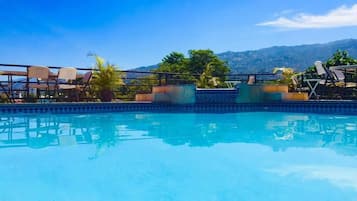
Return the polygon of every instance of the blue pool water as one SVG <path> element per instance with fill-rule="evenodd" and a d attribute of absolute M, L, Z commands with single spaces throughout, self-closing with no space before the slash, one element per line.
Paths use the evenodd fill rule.
<path fill-rule="evenodd" d="M 189 114 L 171 113 L 104 113 L 102 114 L 52 115 L 0 116 L 0 201 L 96 201 L 133 200 L 232 201 L 236 200 L 293 201 L 309 200 L 320 201 L 357 201 L 357 116 L 276 113 Z"/>

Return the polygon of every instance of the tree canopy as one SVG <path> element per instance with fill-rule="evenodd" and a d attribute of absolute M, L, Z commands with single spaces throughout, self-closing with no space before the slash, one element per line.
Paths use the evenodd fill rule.
<path fill-rule="evenodd" d="M 357 60 L 353 58 L 349 55 L 348 51 L 344 50 L 346 51 L 337 50 L 333 55 L 332 57 L 327 60 L 326 65 L 327 67 L 334 66 L 349 65 L 353 65 L 357 64 Z"/>
<path fill-rule="evenodd" d="M 195 81 L 201 87 L 212 87 L 217 86 L 224 82 L 225 79 L 230 70 L 226 62 L 223 61 L 216 56 L 212 50 L 190 50 L 188 53 L 189 57 L 187 59 L 184 54 L 177 52 L 173 52 L 168 55 L 164 57 L 158 68 L 154 71 L 161 72 L 179 73 L 182 75 L 176 75 L 176 79 L 177 78 L 185 80 Z M 207 84 L 212 83 L 214 84 Z"/>

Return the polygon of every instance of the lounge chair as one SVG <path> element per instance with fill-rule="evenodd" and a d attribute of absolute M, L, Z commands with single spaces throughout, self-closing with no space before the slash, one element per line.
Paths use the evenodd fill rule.
<path fill-rule="evenodd" d="M 316 60 L 315 65 L 317 72 L 318 75 L 323 76 L 323 77 L 319 83 L 324 85 L 331 84 L 335 85 L 336 82 L 343 81 L 345 77 L 344 76 L 342 72 L 338 70 L 331 71 L 325 67 L 323 65 L 321 61 L 317 61 Z"/>

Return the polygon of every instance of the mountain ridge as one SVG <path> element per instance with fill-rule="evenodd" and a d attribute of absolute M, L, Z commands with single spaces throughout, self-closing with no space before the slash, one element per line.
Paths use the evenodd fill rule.
<path fill-rule="evenodd" d="M 221 59 L 227 62 L 231 69 L 231 73 L 248 73 L 271 72 L 276 67 L 280 67 L 284 66 L 293 68 L 297 71 L 303 71 L 313 64 L 317 60 L 325 61 L 330 57 L 338 50 L 347 50 L 352 57 L 357 58 L 357 39 L 350 38 L 341 40 L 333 41 L 326 43 L 305 44 L 292 46 L 275 46 L 254 50 L 240 51 L 236 52 L 232 51 L 228 51 L 216 54 Z M 149 71 L 158 67 L 158 63 L 154 65 L 144 66 L 132 69 L 132 70 L 145 71 Z"/>

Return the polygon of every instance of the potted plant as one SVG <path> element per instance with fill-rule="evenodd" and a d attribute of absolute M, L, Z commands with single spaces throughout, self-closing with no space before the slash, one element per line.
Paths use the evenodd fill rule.
<path fill-rule="evenodd" d="M 274 68 L 273 73 L 275 74 L 281 71 L 281 78 L 276 81 L 276 84 L 284 85 L 289 86 L 287 87 L 291 90 L 294 89 L 293 76 L 295 76 L 299 74 L 295 72 L 294 69 L 286 67 L 281 67 L 283 68 Z"/>
<path fill-rule="evenodd" d="M 297 101 L 302 100 L 300 101 L 308 100 L 308 93 L 303 93 L 300 91 L 296 92 L 298 81 L 296 80 L 297 76 L 299 76 L 302 74 L 296 72 L 291 68 L 281 67 L 283 68 L 275 68 L 273 72 L 276 73 L 280 71 L 281 71 L 281 78 L 276 81 L 275 83 L 281 85 L 277 87 L 281 87 L 285 86 L 286 89 L 285 90 L 283 95 L 283 99 L 286 100 L 290 100 Z M 295 83 L 294 80 L 294 76 L 295 78 Z"/>
<path fill-rule="evenodd" d="M 124 85 L 124 83 L 122 79 L 123 73 L 118 70 L 117 66 L 114 65 L 109 63 L 106 63 L 104 59 L 98 56 L 95 56 L 96 61 L 95 68 L 96 69 L 93 73 L 93 78 L 91 82 L 91 85 L 96 93 L 99 97 L 102 102 L 111 102 L 112 100 L 114 95 L 113 91 L 118 88 L 122 85 Z"/>

